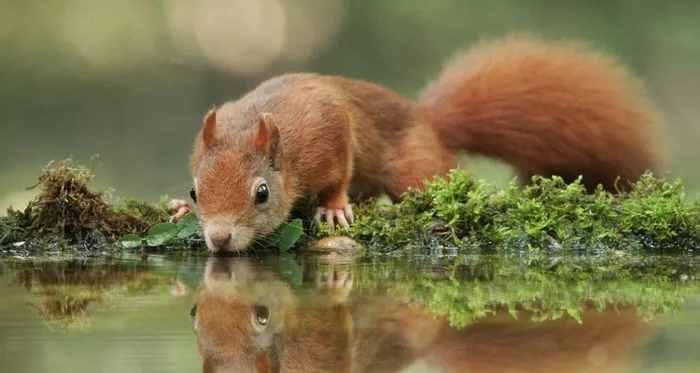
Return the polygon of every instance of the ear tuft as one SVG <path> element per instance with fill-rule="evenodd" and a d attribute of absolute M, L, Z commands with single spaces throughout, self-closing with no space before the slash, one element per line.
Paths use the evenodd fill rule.
<path fill-rule="evenodd" d="M 268 113 L 262 113 L 258 118 L 257 128 L 251 142 L 256 152 L 269 158 L 274 168 L 278 169 L 278 153 L 279 131 L 273 120 L 272 114 Z"/>
<path fill-rule="evenodd" d="M 202 135 L 202 139 L 206 148 L 211 148 L 215 144 L 216 126 L 216 107 L 214 107 L 208 111 L 204 118 L 203 122 Z"/>

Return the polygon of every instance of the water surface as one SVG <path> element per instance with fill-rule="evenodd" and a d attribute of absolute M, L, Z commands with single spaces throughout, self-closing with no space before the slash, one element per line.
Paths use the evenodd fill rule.
<path fill-rule="evenodd" d="M 225 372 L 267 371 L 322 372 L 690 372 L 700 371 L 700 292 L 695 275 L 682 268 L 665 272 L 666 276 L 583 275 L 566 267 L 535 271 L 515 258 L 419 259 L 383 259 L 303 258 L 280 256 L 175 259 L 164 256 L 128 257 L 118 258 L 39 258 L 33 259 L 5 258 L 0 263 L 0 367 L 6 372 L 189 372 L 198 371 Z"/>

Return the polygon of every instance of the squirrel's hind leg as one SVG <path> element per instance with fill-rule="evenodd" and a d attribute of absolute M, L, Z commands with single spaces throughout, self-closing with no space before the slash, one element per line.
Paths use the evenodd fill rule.
<path fill-rule="evenodd" d="M 403 193 L 410 189 L 422 189 L 425 181 L 437 176 L 443 176 L 456 166 L 455 156 L 439 142 L 434 133 L 429 127 L 423 125 L 414 127 L 413 131 L 404 138 L 395 155 L 386 165 L 386 175 L 384 189 L 393 201 L 398 201 Z"/>

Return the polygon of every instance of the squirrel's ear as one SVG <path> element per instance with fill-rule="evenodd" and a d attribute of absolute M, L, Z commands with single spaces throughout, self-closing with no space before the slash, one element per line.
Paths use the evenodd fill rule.
<path fill-rule="evenodd" d="M 213 146 L 215 142 L 216 126 L 216 107 L 213 107 L 205 116 L 203 122 L 202 135 L 202 139 L 206 148 L 209 148 Z"/>
<path fill-rule="evenodd" d="M 278 157 L 279 132 L 277 127 L 274 123 L 271 113 L 261 113 L 258 119 L 256 131 L 252 139 L 252 145 L 257 152 L 269 158 L 274 169 L 279 169 L 279 155 Z"/>

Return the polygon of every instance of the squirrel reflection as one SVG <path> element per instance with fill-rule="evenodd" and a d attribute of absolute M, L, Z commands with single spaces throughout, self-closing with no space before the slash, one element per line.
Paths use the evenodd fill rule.
<path fill-rule="evenodd" d="M 535 323 L 525 314 L 516 319 L 504 312 L 484 318 L 460 330 L 451 328 L 445 320 L 430 314 L 419 305 L 384 296 L 350 294 L 353 284 L 352 267 L 348 264 L 331 264 L 320 266 L 304 262 L 302 287 L 294 288 L 291 281 L 284 280 L 274 258 L 210 258 L 207 264 L 197 302 L 193 311 L 193 322 L 204 372 L 394 372 L 407 371 L 464 372 L 613 372 L 634 370 L 634 351 L 649 332 L 649 325 L 639 318 L 633 309 L 618 308 L 614 311 L 598 312 L 592 308 L 582 312 L 582 325 L 569 318 Z"/>

